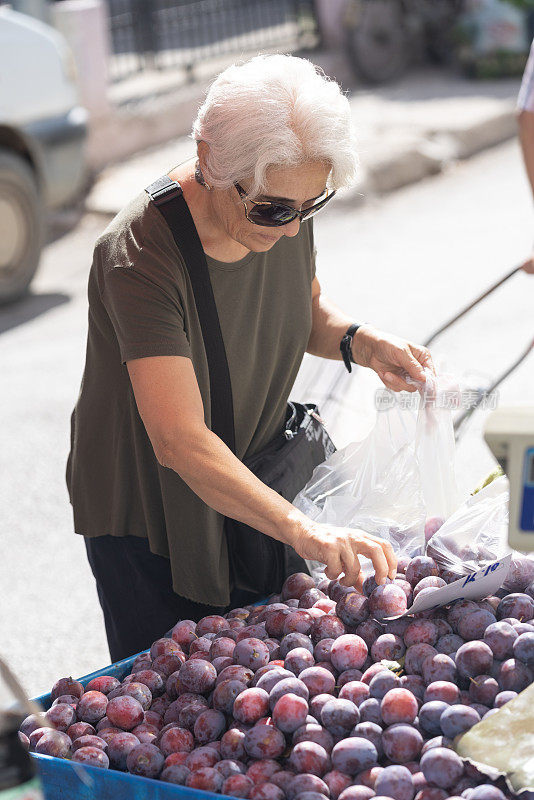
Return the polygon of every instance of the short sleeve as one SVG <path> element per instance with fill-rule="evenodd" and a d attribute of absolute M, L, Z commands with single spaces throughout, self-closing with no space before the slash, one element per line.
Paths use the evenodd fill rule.
<path fill-rule="evenodd" d="M 534 113 L 534 40 L 531 47 L 531 48 L 529 57 L 522 81 L 517 103 L 519 109 L 528 111 Z"/>
<path fill-rule="evenodd" d="M 177 297 L 172 297 L 167 290 L 133 267 L 115 266 L 106 270 L 103 277 L 102 300 L 110 318 L 116 335 L 123 365 L 128 360 L 152 356 L 171 355 L 191 357 L 190 347 L 184 326 L 184 314 Z"/>

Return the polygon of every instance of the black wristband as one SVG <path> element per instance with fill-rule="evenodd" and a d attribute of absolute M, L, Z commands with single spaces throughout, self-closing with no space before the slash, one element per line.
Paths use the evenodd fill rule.
<path fill-rule="evenodd" d="M 352 354 L 352 341 L 355 334 L 362 324 L 352 324 L 347 330 L 343 337 L 340 344 L 340 349 L 345 366 L 350 374 L 352 371 L 351 363 L 356 363 Z"/>

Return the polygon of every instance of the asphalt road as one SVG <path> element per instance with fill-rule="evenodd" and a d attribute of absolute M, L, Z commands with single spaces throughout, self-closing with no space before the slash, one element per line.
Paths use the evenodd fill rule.
<path fill-rule="evenodd" d="M 88 215 L 61 230 L 48 245 L 30 297 L 14 306 L 0 311 L 0 351 L 2 444 L 0 451 L 1 554 L 0 559 L 0 649 L 33 695 L 46 691 L 59 676 L 85 674 L 109 662 L 98 601 L 80 538 L 72 534 L 72 520 L 63 475 L 69 444 L 69 416 L 76 399 L 83 369 L 87 318 L 86 284 L 93 242 L 107 222 L 104 218 Z M 368 321 L 403 336 L 422 341 L 436 326 L 509 269 L 529 251 L 533 231 L 531 202 L 516 143 L 507 143 L 441 175 L 354 210 L 339 203 L 317 218 L 318 274 L 327 292 L 358 319 Z M 486 383 L 515 358 L 533 336 L 534 281 L 522 273 L 438 341 L 433 351 L 440 366 L 462 377 L 468 385 Z M 338 446 L 355 439 L 372 419 L 377 382 L 368 371 L 358 370 L 326 410 Z M 467 430 L 458 449 L 460 473 L 466 485 L 474 486 L 493 463 L 479 437 L 484 416 L 481 411 Z M 530 404 L 534 401 L 533 355 L 500 388 L 500 402 Z M 336 369 L 317 369 L 312 358 L 306 360 L 295 394 L 322 399 Z"/>

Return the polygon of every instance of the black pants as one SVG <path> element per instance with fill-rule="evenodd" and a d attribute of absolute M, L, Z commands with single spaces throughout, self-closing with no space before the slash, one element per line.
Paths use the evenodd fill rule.
<path fill-rule="evenodd" d="M 104 618 L 107 638 L 112 662 L 121 660 L 150 647 L 155 640 L 163 636 L 181 619 L 190 619 L 197 621 L 210 614 L 223 614 L 229 609 L 196 603 L 178 595 L 173 590 L 169 559 L 151 553 L 147 539 L 132 536 L 120 537 L 106 535 L 95 538 L 84 538 L 89 562 L 96 581 L 98 595 Z M 235 589 L 231 595 L 230 608 L 250 604 L 262 598 Z"/>

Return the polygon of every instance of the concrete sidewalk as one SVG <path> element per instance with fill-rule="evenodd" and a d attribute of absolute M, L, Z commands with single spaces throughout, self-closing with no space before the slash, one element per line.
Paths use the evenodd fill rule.
<path fill-rule="evenodd" d="M 410 74 L 393 85 L 371 89 L 358 87 L 343 56 L 333 53 L 314 54 L 314 60 L 330 75 L 336 78 L 347 92 L 357 131 L 361 170 L 358 185 L 340 195 L 340 202 L 357 205 L 372 195 L 388 192 L 437 173 L 456 161 L 470 156 L 516 135 L 515 103 L 519 86 L 517 78 L 485 82 L 469 80 L 447 70 L 426 68 Z M 111 216 L 156 177 L 194 154 L 195 146 L 191 139 L 183 135 L 168 138 L 165 142 L 104 168 L 86 199 L 86 210 Z M 169 108 L 169 114 L 179 114 L 184 130 L 189 130 L 200 96 L 190 86 L 187 91 L 151 98 L 152 105 L 162 104 Z M 183 102 L 178 109 L 176 105 L 181 97 Z"/>

